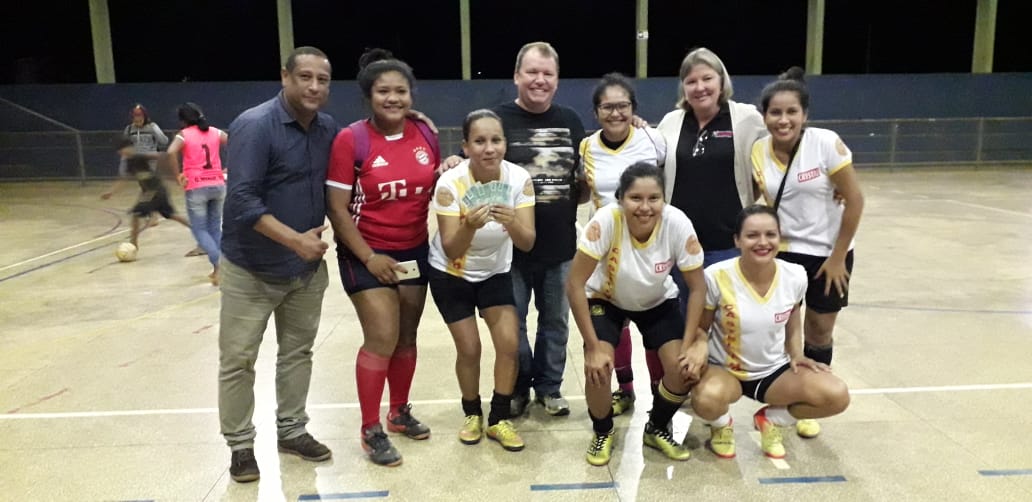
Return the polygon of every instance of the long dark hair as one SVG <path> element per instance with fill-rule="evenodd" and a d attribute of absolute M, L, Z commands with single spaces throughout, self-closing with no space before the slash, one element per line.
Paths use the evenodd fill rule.
<path fill-rule="evenodd" d="M 760 110 L 761 114 L 765 114 L 770 102 L 774 95 L 780 92 L 792 92 L 796 93 L 803 111 L 807 113 L 809 104 L 809 94 L 805 83 L 804 70 L 797 66 L 793 66 L 780 75 L 777 80 L 766 85 L 761 92 L 760 103 Z"/>
<path fill-rule="evenodd" d="M 197 126 L 200 131 L 205 132 L 209 130 L 209 125 L 200 107 L 194 103 L 188 102 L 178 107 L 178 118 L 186 127 L 193 126 Z"/>
<path fill-rule="evenodd" d="M 371 99 L 371 89 L 374 83 L 383 73 L 395 71 L 401 74 L 407 81 L 411 91 L 415 86 L 415 78 L 411 67 L 405 62 L 395 58 L 391 52 L 385 49 L 373 48 L 363 53 L 359 60 L 359 72 L 356 79 L 363 96 L 367 100 Z"/>
<path fill-rule="evenodd" d="M 625 192 L 636 180 L 643 178 L 654 178 L 659 186 L 661 192 L 665 192 L 665 180 L 664 171 L 652 163 L 642 161 L 631 165 L 624 170 L 620 177 L 618 187 L 614 194 L 616 199 L 622 199 Z"/>

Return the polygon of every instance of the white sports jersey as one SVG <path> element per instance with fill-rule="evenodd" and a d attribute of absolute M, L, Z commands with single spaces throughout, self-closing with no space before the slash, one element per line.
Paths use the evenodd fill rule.
<path fill-rule="evenodd" d="M 591 189 L 595 210 L 616 201 L 614 193 L 619 184 L 619 178 L 625 169 L 636 162 L 648 162 L 659 167 L 666 156 L 666 144 L 661 134 L 653 128 L 640 129 L 632 127 L 625 142 L 617 149 L 610 149 L 601 140 L 602 131 L 600 130 L 582 140 L 580 146 L 580 156 L 582 160 L 586 177 Z"/>
<path fill-rule="evenodd" d="M 802 266 L 777 259 L 775 277 L 765 296 L 760 296 L 743 276 L 739 264 L 741 258 L 732 258 L 711 265 L 705 269 L 707 288 L 705 308 L 715 311 L 714 321 L 709 330 L 709 361 L 727 369 L 740 380 L 747 381 L 766 377 L 790 360 L 785 348 L 786 331 L 785 327 L 792 312 L 805 296 L 808 280 L 805 270 Z"/>
<path fill-rule="evenodd" d="M 600 209 L 592 218 L 579 240 L 578 249 L 599 262 L 586 284 L 586 293 L 589 298 L 603 299 L 624 310 L 631 311 L 644 311 L 655 307 L 667 299 L 677 298 L 678 289 L 670 275 L 671 269 L 675 264 L 680 271 L 687 271 L 699 268 L 703 262 L 703 251 L 690 220 L 680 210 L 669 205 L 664 205 L 660 219 L 647 242 L 639 242 L 630 235 L 622 208 L 615 202 Z"/>
<path fill-rule="evenodd" d="M 472 282 L 481 282 L 496 274 L 509 272 L 512 259 L 512 245 L 511 238 L 502 224 L 490 221 L 475 232 L 470 246 L 465 255 L 455 260 L 449 260 L 444 251 L 439 230 L 434 236 L 429 253 L 429 264 L 436 269 Z M 464 218 L 470 209 L 461 201 L 468 188 L 476 184 L 469 170 L 469 159 L 442 174 L 437 184 L 431 207 L 436 214 Z M 508 161 L 502 161 L 500 181 L 509 185 L 510 205 L 516 209 L 535 206 L 534 188 L 532 181 L 527 171 L 521 167 Z"/>
<path fill-rule="evenodd" d="M 836 133 L 826 129 L 808 127 L 804 131 L 798 151 L 791 165 L 778 211 L 781 229 L 782 250 L 816 256 L 830 256 L 841 226 L 843 207 L 834 200 L 834 185 L 830 179 L 831 175 L 852 164 L 852 154 Z M 752 154 L 754 177 L 761 189 L 768 204 L 772 206 L 787 168 L 773 154 L 770 135 L 754 143 Z M 854 248 L 851 241 L 849 249 Z"/>

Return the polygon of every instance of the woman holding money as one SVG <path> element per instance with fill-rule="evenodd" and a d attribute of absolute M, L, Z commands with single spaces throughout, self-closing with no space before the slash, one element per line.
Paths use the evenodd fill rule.
<path fill-rule="evenodd" d="M 525 251 L 532 249 L 535 240 L 534 209 L 534 187 L 527 171 L 515 164 L 503 160 L 506 148 L 501 119 L 490 110 L 475 110 L 463 122 L 463 149 L 468 159 L 443 174 L 438 182 L 431 206 L 437 216 L 438 232 L 430 245 L 430 289 L 435 302 L 451 333 L 457 349 L 456 372 L 462 396 L 462 405 L 465 421 L 458 437 L 463 444 L 477 444 L 485 433 L 479 387 L 481 346 L 475 313 L 477 309 L 488 325 L 496 356 L 494 367 L 494 387 L 485 434 L 509 451 L 521 451 L 525 445 L 510 419 L 510 408 L 518 364 L 518 322 L 510 273 L 513 246 Z"/>

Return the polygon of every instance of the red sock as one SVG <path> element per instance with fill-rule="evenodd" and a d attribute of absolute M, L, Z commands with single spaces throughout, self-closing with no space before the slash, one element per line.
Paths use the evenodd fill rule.
<path fill-rule="evenodd" d="M 358 394 L 362 416 L 362 431 L 380 422 L 380 404 L 387 375 L 390 359 L 365 350 L 361 348 L 358 353 L 356 365 L 356 378 Z"/>
<path fill-rule="evenodd" d="M 620 389 L 626 392 L 633 391 L 632 347 L 632 345 L 629 326 L 625 326 L 622 330 L 618 345 L 615 350 L 614 362 L 615 372 Z"/>
<path fill-rule="evenodd" d="M 654 385 L 663 379 L 664 373 L 663 366 L 657 351 L 655 350 L 646 350 L 645 355 L 646 362 L 650 376 L 651 381 Z"/>
<path fill-rule="evenodd" d="M 417 350 L 416 345 L 401 347 L 397 347 L 390 360 L 387 372 L 387 379 L 390 391 L 390 406 L 389 417 L 401 406 L 409 403 L 409 394 L 416 366 L 417 356 Z"/>

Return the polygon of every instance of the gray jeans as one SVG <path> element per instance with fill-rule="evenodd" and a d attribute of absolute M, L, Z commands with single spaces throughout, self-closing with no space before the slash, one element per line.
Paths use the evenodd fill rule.
<path fill-rule="evenodd" d="M 220 262 L 221 284 L 219 396 L 219 408 L 221 432 L 232 450 L 252 448 L 256 432 L 252 419 L 255 403 L 254 392 L 255 372 L 254 367 L 269 318 L 274 312 L 278 348 L 276 368 L 277 432 L 279 439 L 291 439 L 306 433 L 305 424 L 310 420 L 305 410 L 311 377 L 313 344 L 319 327 L 323 296 L 328 283 L 327 266 L 323 260 L 316 272 L 305 278 L 276 283 L 267 282 L 223 258 Z"/>

